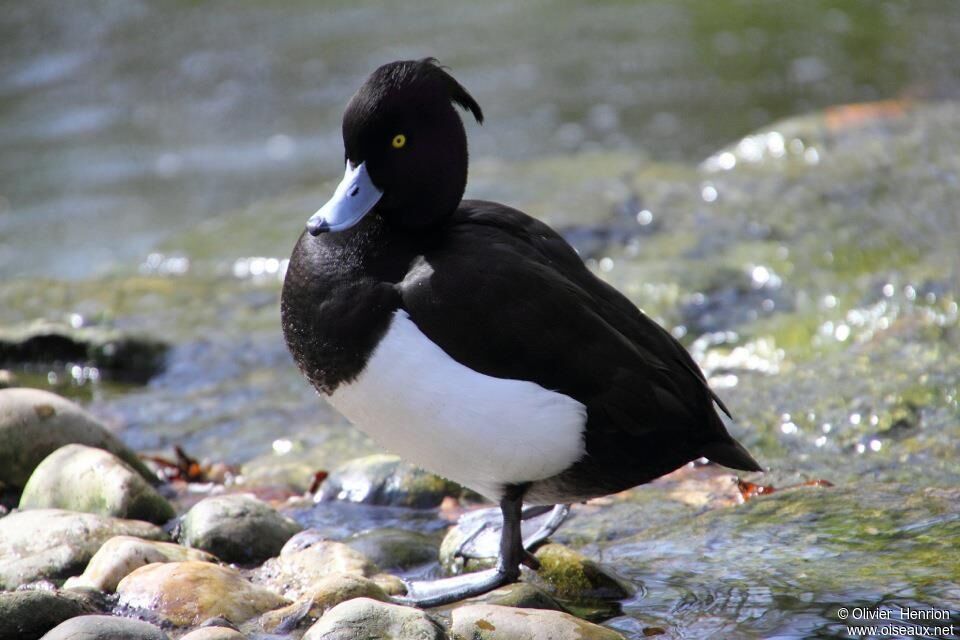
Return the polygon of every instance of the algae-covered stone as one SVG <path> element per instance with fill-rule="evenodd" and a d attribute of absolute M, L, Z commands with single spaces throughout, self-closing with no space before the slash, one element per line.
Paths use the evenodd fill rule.
<path fill-rule="evenodd" d="M 48 631 L 67 619 L 86 614 L 93 613 L 97 610 L 86 600 L 68 592 L 57 592 L 45 590 L 22 590 L 13 592 L 0 592 L 0 639 L 33 640 L 42 636 Z"/>
<path fill-rule="evenodd" d="M 384 569 L 406 569 L 437 560 L 438 546 L 435 538 L 418 532 L 394 528 L 382 528 L 368 530 L 352 535 L 344 541 L 350 547 L 359 551 L 380 567 Z"/>
<path fill-rule="evenodd" d="M 210 562 L 217 562 L 215 557 L 201 550 L 191 549 L 172 543 L 146 540 L 129 536 L 116 536 L 104 543 L 92 558 L 81 576 L 68 579 L 64 586 L 68 588 L 79 587 L 90 587 L 106 592 L 114 592 L 120 580 L 139 567 L 154 563 L 177 562 L 192 560 Z"/>
<path fill-rule="evenodd" d="M 131 334 L 114 329 L 96 326 L 74 328 L 69 325 L 43 320 L 36 320 L 28 324 L 0 329 L 0 362 L 11 363 L 36 363 L 75 362 L 88 363 L 108 372 L 116 377 L 137 382 L 144 382 L 162 369 L 167 348 L 165 342 L 144 336 Z"/>
<path fill-rule="evenodd" d="M 0 519 L 0 589 L 13 589 L 19 585 L 43 579 L 60 579 L 79 573 L 105 541 L 119 534 L 162 541 L 168 537 L 163 530 L 155 525 L 140 521 L 111 518 L 98 515 L 53 509 L 41 509 L 13 513 Z"/>
<path fill-rule="evenodd" d="M 207 551 L 227 562 L 256 563 L 279 554 L 285 543 L 302 528 L 295 521 L 282 515 L 264 502 L 250 495 L 233 494 L 206 498 L 192 507 L 180 523 L 179 541 L 186 546 Z"/>
<path fill-rule="evenodd" d="M 87 615 L 72 618 L 62 623 L 43 636 L 44 640 L 168 640 L 168 636 L 156 626 L 143 621 L 104 615 Z"/>
<path fill-rule="evenodd" d="M 354 640 L 359 637 L 368 640 L 392 640 L 402 638 L 406 640 L 446 640 L 447 636 L 442 626 L 423 611 L 414 608 L 380 602 L 369 598 L 357 598 L 342 603 L 332 608 L 304 634 L 304 640 Z"/>
<path fill-rule="evenodd" d="M 340 542 L 320 540 L 304 548 L 293 546 L 286 548 L 278 557 L 270 559 L 255 570 L 254 574 L 257 581 L 267 585 L 272 589 L 292 599 L 297 599 L 308 593 L 312 586 L 320 580 L 330 575 L 345 574 L 368 577 L 377 573 L 377 567 L 361 553 Z"/>
<path fill-rule="evenodd" d="M 222 617 L 233 623 L 239 624 L 265 612 L 288 604 L 287 600 L 268 590 L 250 583 L 235 569 L 201 561 L 150 564 L 137 569 L 121 580 L 117 587 L 120 605 L 133 608 L 153 611 L 173 626 L 191 626 L 213 617 Z"/>
<path fill-rule="evenodd" d="M 541 565 L 536 574 L 539 583 L 543 584 L 558 597 L 571 600 L 616 600 L 628 597 L 636 590 L 629 583 L 618 577 L 611 571 L 568 547 L 558 544 L 547 544 L 536 551 L 535 556 Z"/>
<path fill-rule="evenodd" d="M 524 609 L 486 604 L 463 606 L 452 611 L 452 636 L 458 640 L 550 640 L 565 639 L 590 640 L 624 640 L 622 635 L 610 629 L 582 620 L 563 612 L 541 609 Z"/>
<path fill-rule="evenodd" d="M 18 488 L 22 488 L 38 464 L 51 453 L 65 445 L 75 443 L 104 449 L 116 455 L 149 481 L 154 483 L 158 480 L 139 459 L 95 418 L 74 403 L 48 391 L 22 388 L 0 389 L 0 482 Z"/>
<path fill-rule="evenodd" d="M 463 491 L 458 485 L 403 461 L 397 455 L 377 454 L 351 460 L 334 470 L 323 484 L 317 497 L 318 501 L 339 500 L 367 504 L 428 508 L 438 506 L 446 496 L 457 496 Z"/>
<path fill-rule="evenodd" d="M 268 631 L 278 633 L 282 630 L 288 631 L 295 627 L 302 627 L 313 623 L 327 611 L 342 602 L 361 597 L 389 603 L 389 595 L 373 580 L 352 574 L 333 574 L 320 579 L 309 588 L 306 593 L 293 604 L 264 614 L 260 621 L 262 627 Z"/>
<path fill-rule="evenodd" d="M 37 466 L 24 488 L 19 509 L 55 508 L 151 522 L 161 524 L 176 516 L 172 505 L 132 468 L 115 455 L 102 449 L 78 444 L 70 444 L 57 449 Z"/>

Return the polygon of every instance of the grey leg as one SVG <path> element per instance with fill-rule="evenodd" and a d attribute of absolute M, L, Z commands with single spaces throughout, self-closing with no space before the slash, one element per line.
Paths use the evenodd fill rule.
<path fill-rule="evenodd" d="M 432 607 L 444 605 L 488 592 L 494 589 L 517 580 L 520 575 L 520 565 L 525 555 L 521 533 L 521 497 L 503 499 L 500 504 L 504 524 L 501 532 L 500 551 L 496 568 L 484 571 L 429 582 L 423 581 L 411 582 L 407 584 L 408 592 L 406 596 L 393 598 L 397 603 L 422 607 Z"/>

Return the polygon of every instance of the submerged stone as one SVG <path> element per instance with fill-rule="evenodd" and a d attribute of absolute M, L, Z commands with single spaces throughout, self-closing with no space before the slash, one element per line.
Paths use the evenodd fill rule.
<path fill-rule="evenodd" d="M 157 479 L 135 454 L 130 450 L 99 421 L 76 404 L 57 395 L 43 390 L 20 388 L 0 389 L 0 482 L 18 488 L 22 488 L 38 464 L 49 455 L 62 446 L 75 443 L 103 449 L 116 455 L 149 482 L 156 483 Z"/>
<path fill-rule="evenodd" d="M 227 562 L 256 563 L 278 555 L 286 542 L 301 529 L 300 525 L 251 495 L 231 494 L 206 498 L 193 506 L 183 518 L 179 527 L 178 540 L 187 547 L 204 550 Z"/>
<path fill-rule="evenodd" d="M 162 496 L 131 467 L 116 456 L 102 449 L 76 444 L 70 444 L 57 449 L 37 466 L 24 488 L 19 509 L 56 508 L 145 521 L 162 524 L 176 516 L 171 504 Z"/>
<path fill-rule="evenodd" d="M 163 368 L 164 359 L 168 346 L 160 340 L 97 326 L 75 328 L 69 325 L 43 320 L 38 320 L 28 324 L 14 327 L 0 328 L 0 364 L 47 364 L 69 362 L 88 364 L 115 378 L 137 382 L 145 382 Z"/>
<path fill-rule="evenodd" d="M 13 589 L 20 585 L 44 579 L 62 579 L 80 573 L 104 542 L 115 536 L 126 535 L 156 540 L 166 539 L 167 535 L 157 526 L 141 521 L 117 519 L 93 514 L 73 512 L 55 509 L 40 509 L 13 513 L 0 519 L 0 589 Z"/>
<path fill-rule="evenodd" d="M 235 569 L 206 562 L 187 561 L 183 562 L 149 564 L 137 569 L 121 580 L 117 587 L 120 606 L 154 612 L 174 626 L 192 626 L 214 617 L 222 617 L 236 625 L 270 610 L 285 606 L 289 601 L 264 588 L 251 584 Z"/>

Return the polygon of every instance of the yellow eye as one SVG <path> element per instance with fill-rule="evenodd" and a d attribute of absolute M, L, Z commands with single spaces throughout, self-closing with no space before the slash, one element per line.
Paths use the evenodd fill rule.
<path fill-rule="evenodd" d="M 406 136 L 403 134 L 396 134 L 393 138 L 391 143 L 393 148 L 398 149 L 403 148 L 406 143 Z"/>

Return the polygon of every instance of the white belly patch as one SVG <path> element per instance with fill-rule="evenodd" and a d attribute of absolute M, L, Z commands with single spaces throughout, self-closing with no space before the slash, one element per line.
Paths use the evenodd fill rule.
<path fill-rule="evenodd" d="M 377 346 L 360 375 L 351 384 L 343 383 L 328 398 L 332 405 L 359 428 L 389 450 L 426 469 L 471 488 L 491 499 L 499 499 L 503 484 L 530 482 L 554 476 L 581 458 L 584 453 L 583 434 L 587 409 L 580 402 L 531 382 L 489 377 L 457 362 L 422 333 L 404 310 L 395 311 L 388 332 Z"/>

